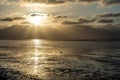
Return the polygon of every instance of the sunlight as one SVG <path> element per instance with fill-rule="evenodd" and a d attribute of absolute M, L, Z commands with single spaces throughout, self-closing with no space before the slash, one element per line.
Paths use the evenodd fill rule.
<path fill-rule="evenodd" d="M 33 60 L 34 65 L 38 65 L 39 59 L 39 54 L 37 49 L 35 49 L 35 51 L 33 55 L 34 56 L 30 58 Z"/>
<path fill-rule="evenodd" d="M 39 60 L 39 53 L 37 49 L 36 48 L 33 56 L 31 59 L 33 60 L 34 65 L 33 74 L 37 74 L 38 70 Z"/>
<path fill-rule="evenodd" d="M 26 0 L 21 0 L 19 1 L 20 5 L 20 6 L 31 7 L 31 8 L 36 7 L 46 7 L 49 6 L 43 3 L 33 3 L 32 0 L 31 1 L 31 3 L 29 0 L 29 2 Z"/>
<path fill-rule="evenodd" d="M 38 66 L 34 66 L 34 69 L 33 74 L 38 74 Z"/>
<path fill-rule="evenodd" d="M 34 3 L 22 3 L 21 6 L 30 7 L 47 7 L 49 5 L 44 4 L 40 4 L 36 3 L 32 4 Z"/>
<path fill-rule="evenodd" d="M 41 46 L 41 41 L 38 39 L 34 39 L 33 42 L 35 48 L 37 48 Z"/>
<path fill-rule="evenodd" d="M 35 65 L 38 65 L 39 57 L 35 56 L 31 58 L 34 62 Z"/>
<path fill-rule="evenodd" d="M 35 13 L 28 14 L 27 18 L 26 16 L 27 21 L 31 23 L 32 24 L 39 26 L 39 25 L 43 25 L 47 20 L 47 15 L 46 14 L 38 13 L 35 12 Z"/>
<path fill-rule="evenodd" d="M 40 68 L 44 67 L 42 64 L 42 62 L 43 64 L 46 57 L 44 57 L 44 53 L 39 51 L 39 49 L 34 49 L 34 53 L 33 51 L 31 59 L 33 64 L 32 70 L 33 72 L 31 73 L 36 74 L 38 74 L 39 72 L 43 72 L 45 71 Z M 40 69 L 40 70 L 39 71 L 39 69 Z M 42 75 L 42 74 L 41 73 L 41 75 Z M 44 75 L 45 75 L 45 74 L 44 73 Z"/>

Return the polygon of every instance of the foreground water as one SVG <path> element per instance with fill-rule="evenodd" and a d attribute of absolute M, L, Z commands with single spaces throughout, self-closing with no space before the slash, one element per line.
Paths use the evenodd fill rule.
<path fill-rule="evenodd" d="M 11 40 L 1 40 L 0 43 L 0 63 L 1 67 L 9 69 L 8 72 L 12 70 L 22 72 L 23 74 L 27 74 L 35 76 L 42 80 L 120 80 L 120 42 L 102 41 L 53 41 L 39 40 L 35 39 L 33 40 L 25 40 L 19 41 Z M 20 78 L 21 79 L 14 79 L 17 80 L 24 80 Z M 9 75 L 12 76 L 16 74 L 14 74 Z M 36 79 L 31 79 L 34 80 L 38 80 Z"/>

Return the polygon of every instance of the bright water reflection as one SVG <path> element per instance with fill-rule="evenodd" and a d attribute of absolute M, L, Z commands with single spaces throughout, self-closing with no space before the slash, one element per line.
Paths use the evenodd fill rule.
<path fill-rule="evenodd" d="M 39 57 L 40 54 L 36 48 L 35 51 L 36 52 L 34 52 L 32 57 L 31 58 L 34 62 L 35 65 L 38 65 Z"/>
<path fill-rule="evenodd" d="M 41 42 L 43 42 L 38 39 L 34 39 L 33 42 L 35 48 L 39 48 L 41 46 Z"/>

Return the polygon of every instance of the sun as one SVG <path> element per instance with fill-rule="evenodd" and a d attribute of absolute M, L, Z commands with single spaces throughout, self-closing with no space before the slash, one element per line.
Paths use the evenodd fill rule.
<path fill-rule="evenodd" d="M 28 13 L 27 20 L 27 21 L 31 23 L 31 24 L 38 25 L 36 26 L 42 25 L 46 22 L 47 18 L 47 15 L 42 13 L 30 13 L 29 15 Z"/>

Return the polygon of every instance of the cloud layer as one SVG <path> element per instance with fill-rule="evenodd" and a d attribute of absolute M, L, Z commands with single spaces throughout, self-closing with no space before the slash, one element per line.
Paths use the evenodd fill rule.
<path fill-rule="evenodd" d="M 101 19 L 97 22 L 100 23 L 112 23 L 115 22 L 111 19 Z"/>
<path fill-rule="evenodd" d="M 120 4 L 120 0 L 20 0 L 23 2 L 38 3 L 42 3 L 49 4 L 60 4 L 68 2 L 73 2 L 86 3 L 98 2 L 104 4 L 102 5 L 107 5 Z"/>
<path fill-rule="evenodd" d="M 23 17 L 8 17 L 1 19 L 0 20 L 2 21 L 11 22 L 11 23 L 18 22 L 14 20 L 18 20 L 22 22 L 21 24 L 13 24 L 10 26 L 3 29 L 0 29 L 0 38 L 7 39 L 28 39 L 35 38 L 57 40 L 86 40 L 90 39 L 97 40 L 116 39 L 120 39 L 120 28 L 119 26 L 120 24 L 115 24 L 114 22 L 114 18 L 119 17 L 119 12 L 115 12 L 117 13 L 113 13 L 99 14 L 99 17 L 98 14 L 96 19 L 96 16 L 91 18 L 92 19 L 86 18 L 81 17 L 76 20 L 70 19 L 69 20 L 69 16 L 61 15 L 53 15 L 52 17 L 57 20 L 58 20 L 58 23 L 51 22 L 49 23 L 53 24 L 48 27 L 38 27 L 37 31 L 34 31 L 35 27 L 34 26 L 29 24 L 29 22 Z M 54 25 L 57 24 L 63 20 L 62 25 L 56 25 L 58 26 Z M 37 35 L 32 33 L 36 32 L 35 33 L 39 34 Z M 21 36 L 19 36 L 15 34 L 19 34 Z M 96 25 L 94 24 L 96 21 Z M 35 13 L 34 15 L 31 16 L 35 16 Z M 15 22 L 12 22 L 13 20 Z M 57 27 L 53 28 L 55 26 Z M 26 25 L 27 24 L 28 24 L 30 25 Z M 12 36 L 9 35 L 11 34 Z M 54 26 L 52 27 L 50 26 Z"/>
<path fill-rule="evenodd" d="M 8 21 L 21 20 L 25 20 L 25 18 L 21 17 L 12 17 L 14 18 L 10 17 L 8 17 L 6 18 L 0 19 L 0 21 Z"/>
<path fill-rule="evenodd" d="M 95 16 L 96 18 L 100 18 L 111 17 L 120 17 L 120 12 L 116 12 L 118 13 L 110 13 L 100 14 Z"/>
<path fill-rule="evenodd" d="M 94 25 L 72 25 L 68 27 L 60 27 L 60 29 L 59 30 L 55 28 L 48 27 L 46 28 L 38 27 L 36 31 L 35 27 L 31 26 L 15 25 L 13 25 L 7 28 L 1 29 L 0 30 L 0 39 L 29 39 L 38 38 L 43 39 L 60 40 L 106 40 L 113 39 L 111 40 L 120 39 L 120 29 L 119 25 L 114 25 L 108 24 L 106 25 L 98 25 L 100 26 Z"/>
<path fill-rule="evenodd" d="M 101 0 L 104 5 L 111 5 L 116 4 L 120 4 L 120 0 Z"/>
<path fill-rule="evenodd" d="M 1 0 L 0 3 L 0 5 L 12 5 L 13 6 L 17 4 L 19 2 L 15 0 Z"/>

